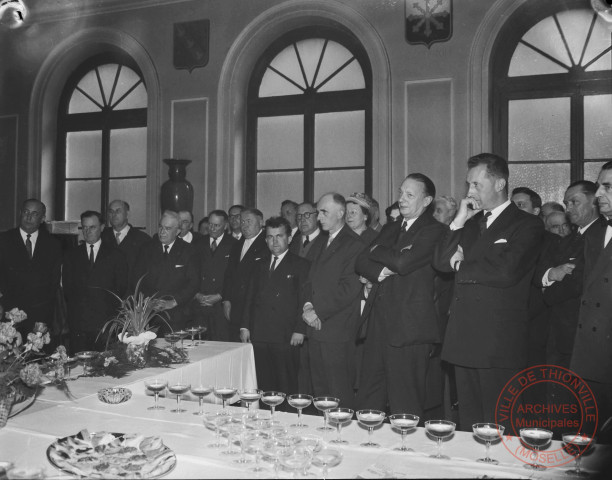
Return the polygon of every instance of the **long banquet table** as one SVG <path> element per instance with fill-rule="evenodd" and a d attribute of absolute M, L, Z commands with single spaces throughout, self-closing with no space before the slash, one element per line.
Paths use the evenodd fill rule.
<path fill-rule="evenodd" d="M 203 426 L 202 417 L 192 415 L 197 409 L 197 402 L 184 402 L 187 412 L 179 414 L 170 411 L 176 403 L 175 397 L 161 398 L 160 402 L 167 409 L 154 411 L 147 410 L 154 400 L 144 386 L 145 377 L 164 376 L 171 381 L 182 377 L 185 381 L 216 385 L 228 383 L 243 388 L 256 387 L 252 346 L 238 344 L 207 342 L 205 346 L 197 347 L 190 351 L 191 363 L 172 369 L 146 369 L 136 372 L 121 382 L 105 378 L 80 378 L 72 383 L 76 400 L 68 401 L 49 389 L 33 407 L 10 419 L 8 425 L 0 430 L 0 461 L 10 461 L 19 466 L 43 468 L 46 474 L 55 478 L 69 478 L 51 466 L 46 457 L 46 448 L 57 438 L 74 434 L 81 430 L 134 433 L 161 436 L 165 444 L 176 453 L 177 465 L 165 478 L 252 478 L 256 475 L 248 471 L 252 464 L 241 465 L 233 462 L 236 457 L 224 455 L 221 450 L 206 447 L 214 440 L 214 433 Z M 359 446 L 367 440 L 367 432 L 354 421 L 342 430 L 342 435 L 349 445 L 336 447 L 344 454 L 342 464 L 330 470 L 329 478 L 463 478 L 468 477 L 491 478 L 573 478 L 563 473 L 571 464 L 536 472 L 524 469 L 524 463 L 516 458 L 500 443 L 491 446 L 491 456 L 499 460 L 499 465 L 488 465 L 474 461 L 484 455 L 484 447 L 469 432 L 456 432 L 443 446 L 443 452 L 451 460 L 441 460 L 429 458 L 436 450 L 436 444 L 421 427 L 409 434 L 406 443 L 415 453 L 396 452 L 392 449 L 400 445 L 400 436 L 386 423 L 374 431 L 374 440 L 382 446 L 375 448 Z M 98 400 L 96 392 L 99 387 L 120 383 L 134 392 L 130 401 L 118 405 L 107 405 Z M 597 445 L 591 454 L 582 459 L 584 468 L 591 472 L 600 471 L 612 452 L 607 446 Z M 322 417 L 304 416 L 304 422 L 309 426 L 295 433 L 321 434 L 315 428 L 322 425 Z M 297 417 L 294 413 L 276 412 L 276 418 L 287 425 L 295 424 Z M 206 404 L 206 411 L 218 411 L 222 406 L 215 404 Z M 325 442 L 335 438 L 335 431 L 322 435 Z M 311 471 L 320 477 L 322 470 L 312 467 Z M 519 441 L 515 437 L 507 442 L 511 447 Z M 233 412 L 241 411 L 240 407 L 228 407 Z M 556 441 L 549 451 L 559 446 Z"/>

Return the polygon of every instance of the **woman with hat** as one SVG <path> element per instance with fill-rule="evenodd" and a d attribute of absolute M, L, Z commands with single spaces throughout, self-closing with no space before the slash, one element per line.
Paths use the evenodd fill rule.
<path fill-rule="evenodd" d="M 371 215 L 372 201 L 368 195 L 364 193 L 352 193 L 346 200 L 346 224 L 360 237 L 364 244 L 369 245 L 377 237 L 378 233 L 369 227 L 371 220 Z"/>

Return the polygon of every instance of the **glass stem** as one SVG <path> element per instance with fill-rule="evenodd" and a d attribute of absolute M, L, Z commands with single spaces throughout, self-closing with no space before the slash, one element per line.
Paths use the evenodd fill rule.
<path fill-rule="evenodd" d="M 328 430 L 327 429 L 327 411 L 324 410 L 323 412 L 324 420 L 324 431 Z"/>
<path fill-rule="evenodd" d="M 180 412 L 181 402 L 181 395 L 179 394 L 177 394 L 177 411 Z"/>
<path fill-rule="evenodd" d="M 300 407 L 298 410 L 298 420 L 297 425 L 300 426 L 302 425 L 301 417 L 302 413 L 302 409 Z"/>
<path fill-rule="evenodd" d="M 405 430 L 401 430 L 401 447 L 402 451 L 406 449 L 405 442 L 406 437 L 407 433 Z"/>
<path fill-rule="evenodd" d="M 372 443 L 372 441 L 373 427 L 368 427 L 368 443 Z"/>
<path fill-rule="evenodd" d="M 441 437 L 437 437 L 437 441 L 438 453 L 437 455 L 439 459 L 441 457 L 441 453 L 442 439 Z"/>
<path fill-rule="evenodd" d="M 486 450 L 485 461 L 488 462 L 490 461 L 490 448 L 491 442 L 489 441 L 487 441 L 485 442 L 486 446 Z"/>
<path fill-rule="evenodd" d="M 575 459 L 576 467 L 576 474 L 581 474 L 581 456 L 580 452 L 579 452 Z"/>
<path fill-rule="evenodd" d="M 274 419 L 275 407 L 274 405 L 271 405 L 271 417 L 272 421 Z"/>
<path fill-rule="evenodd" d="M 199 398 L 199 413 L 202 414 L 203 414 L 203 398 L 201 395 Z"/>
<path fill-rule="evenodd" d="M 338 423 L 337 426 L 337 441 L 340 442 L 341 442 L 341 433 L 342 427 L 341 423 Z"/>
<path fill-rule="evenodd" d="M 327 464 L 324 464 L 322 475 L 323 480 L 327 480 L 326 479 L 328 475 L 328 469 Z"/>
<path fill-rule="evenodd" d="M 226 408 L 226 401 L 224 397 L 222 400 L 222 409 L 225 414 Z"/>

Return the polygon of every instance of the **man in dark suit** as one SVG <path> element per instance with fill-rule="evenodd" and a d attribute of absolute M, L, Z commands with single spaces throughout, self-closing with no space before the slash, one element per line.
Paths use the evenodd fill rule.
<path fill-rule="evenodd" d="M 137 260 L 135 270 L 136 280 L 142 277 L 141 290 L 147 297 L 157 293 L 157 310 L 168 312 L 170 319 L 170 327 L 176 331 L 184 328 L 189 320 L 185 310 L 197 292 L 199 284 L 200 266 L 196 252 L 191 245 L 178 238 L 179 228 L 179 218 L 177 213 L 170 211 L 165 211 L 160 220 L 157 239 L 153 239 L 142 248 Z M 163 333 L 168 330 L 168 326 L 162 322 L 158 333 Z"/>
<path fill-rule="evenodd" d="M 241 212 L 246 208 L 241 205 L 234 205 L 229 208 L 228 213 L 229 224 L 228 225 L 228 231 L 236 240 L 240 240 L 242 238 L 241 221 Z"/>
<path fill-rule="evenodd" d="M 246 294 L 257 261 L 268 253 L 265 237 L 262 233 L 263 219 L 262 212 L 254 208 L 248 208 L 241 211 L 241 225 L 242 237 L 232 248 L 225 275 L 223 293 L 223 306 L 225 318 L 229 323 L 229 341 L 240 342 L 240 328 L 242 324 Z"/>
<path fill-rule="evenodd" d="M 495 408 L 499 394 L 510 378 L 527 364 L 527 352 L 528 302 L 530 285 L 543 234 L 543 223 L 538 217 L 524 212 L 508 199 L 508 165 L 504 159 L 494 154 L 483 153 L 468 159 L 467 182 L 469 186 L 467 197 L 461 200 L 459 210 L 442 242 L 437 247 L 434 263 L 435 268 L 441 271 L 455 271 L 455 290 L 441 358 L 455 365 L 461 430 L 470 430 L 473 423 L 495 421 Z"/>
<path fill-rule="evenodd" d="M 292 238 L 296 236 L 298 232 L 298 227 L 296 218 L 298 205 L 297 203 L 291 200 L 287 199 L 281 203 L 280 216 L 288 221 L 291 227 L 291 232 L 290 237 Z"/>
<path fill-rule="evenodd" d="M 600 212 L 603 216 L 589 228 L 585 236 L 585 266 L 583 290 L 579 314 L 578 326 L 574 343 L 570 369 L 586 380 L 594 395 L 597 404 L 599 417 L 599 439 L 610 443 L 612 435 L 609 428 L 603 433 L 600 428 L 612 417 L 612 313 L 612 162 L 608 162 L 603 165 L 598 177 L 596 197 Z"/>
<path fill-rule="evenodd" d="M 71 250 L 65 255 L 62 273 L 62 281 L 67 305 L 70 345 L 70 351 L 74 353 L 85 350 L 103 350 L 106 339 L 101 336 L 98 342 L 95 341 L 101 329 L 108 320 L 116 316 L 119 303 L 115 295 L 123 299 L 127 288 L 127 264 L 124 254 L 114 246 L 101 240 L 103 225 L 101 213 L 91 211 L 87 211 L 81 214 L 81 221 L 84 243 Z"/>
<path fill-rule="evenodd" d="M 53 321 L 56 302 L 60 282 L 62 255 L 60 242 L 49 233 L 43 223 L 46 215 L 46 206 L 37 199 L 28 199 L 22 204 L 19 227 L 0 233 L 0 291 L 3 295 L 0 300 L 6 312 L 16 307 L 24 311 L 29 317 L 16 326 L 24 338 L 31 332 L 35 322 L 44 322 L 50 327 Z"/>
<path fill-rule="evenodd" d="M 208 329 L 208 338 L 217 341 L 229 341 L 229 323 L 225 318 L 221 302 L 225 275 L 232 248 L 238 241 L 226 232 L 228 217 L 226 212 L 222 210 L 213 210 L 209 215 L 209 234 L 204 237 L 201 255 L 202 262 L 200 271 L 201 275 L 200 287 L 195 299 L 201 307 L 196 321 L 205 325 Z"/>
<path fill-rule="evenodd" d="M 358 322 L 354 312 L 361 286 L 354 268 L 356 257 L 364 247 L 359 237 L 345 223 L 344 218 L 346 207 L 345 198 L 336 193 L 330 193 L 322 196 L 317 205 L 319 221 L 323 230 L 330 234 L 327 238 L 320 235 L 316 238 L 312 247 L 314 257 L 305 291 L 305 303 L 303 307 L 303 319 L 308 324 L 309 352 L 314 396 L 330 395 L 340 398 L 343 406 L 350 408 L 354 407 L 354 393 L 353 389 L 355 373 L 354 364 L 355 340 L 358 326 Z"/>
<path fill-rule="evenodd" d="M 116 245 L 124 255 L 126 259 L 128 267 L 128 285 L 135 284 L 139 277 L 134 278 L 134 269 L 139 254 L 142 247 L 151 240 L 151 237 L 144 232 L 133 227 L 128 221 L 129 210 L 130 208 L 128 203 L 122 200 L 114 200 L 109 204 L 107 213 L 109 224 L 112 228 L 107 228 L 102 231 L 102 241 L 110 245 Z"/>
<path fill-rule="evenodd" d="M 379 284 L 372 309 L 364 350 L 363 367 L 357 404 L 359 408 L 373 408 L 385 411 L 388 400 L 391 413 L 410 412 L 422 417 L 425 407 L 426 377 L 430 355 L 436 342 L 440 341 L 434 298 L 434 271 L 431 265 L 435 248 L 448 228 L 433 218 L 430 205 L 435 197 L 435 185 L 426 175 L 415 173 L 407 176 L 400 188 L 399 206 L 403 221 L 387 224 L 370 248 L 365 249 L 357 258 L 356 271 L 372 282 Z"/>
<path fill-rule="evenodd" d="M 193 231 L 193 214 L 189 211 L 186 210 L 177 212 L 180 220 L 180 224 L 179 238 L 188 243 L 192 244 L 197 252 L 201 254 L 204 244 L 204 236 L 198 232 Z"/>
<path fill-rule="evenodd" d="M 257 260 L 247 295 L 240 336 L 242 342 L 249 342 L 253 343 L 258 384 L 261 389 L 285 392 L 289 394 L 298 392 L 299 346 L 303 343 L 306 327 L 301 318 L 302 308 L 302 292 L 308 276 L 309 265 L 308 261 L 288 251 L 291 227 L 288 221 L 281 217 L 272 217 L 266 221 L 265 228 L 266 242 L 271 254 Z"/>

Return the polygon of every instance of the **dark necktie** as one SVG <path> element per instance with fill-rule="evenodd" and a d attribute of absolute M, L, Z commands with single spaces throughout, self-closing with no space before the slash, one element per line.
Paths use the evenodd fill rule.
<path fill-rule="evenodd" d="M 210 245 L 211 252 L 213 252 L 214 253 L 217 247 L 216 239 L 213 239 L 212 243 Z"/>
<path fill-rule="evenodd" d="M 167 258 L 169 255 L 169 247 L 168 245 L 164 245 L 164 256 Z"/>
<path fill-rule="evenodd" d="M 32 259 L 33 255 L 33 251 L 31 239 L 31 234 L 27 234 L 26 242 L 25 243 L 27 252 L 30 260 Z"/>
<path fill-rule="evenodd" d="M 276 267 L 277 262 L 278 258 L 277 256 L 274 256 L 272 264 L 269 271 L 269 276 L 271 276 Z"/>
<path fill-rule="evenodd" d="M 406 232 L 408 228 L 408 225 L 406 220 L 405 219 L 402 221 L 401 228 L 402 232 Z"/>
<path fill-rule="evenodd" d="M 487 220 L 491 215 L 491 211 L 487 212 L 480 218 L 478 222 L 479 224 L 480 234 L 482 235 L 487 228 Z"/>
<path fill-rule="evenodd" d="M 310 242 L 308 234 L 305 238 L 305 239 L 303 243 L 303 247 L 306 247 Z"/>
<path fill-rule="evenodd" d="M 90 248 L 89 257 L 90 267 L 93 267 L 94 265 L 95 260 L 94 257 L 94 245 L 92 244 L 90 244 Z"/>
<path fill-rule="evenodd" d="M 119 246 L 120 242 L 120 238 L 121 234 L 120 232 L 116 232 L 115 235 L 116 242 Z"/>

